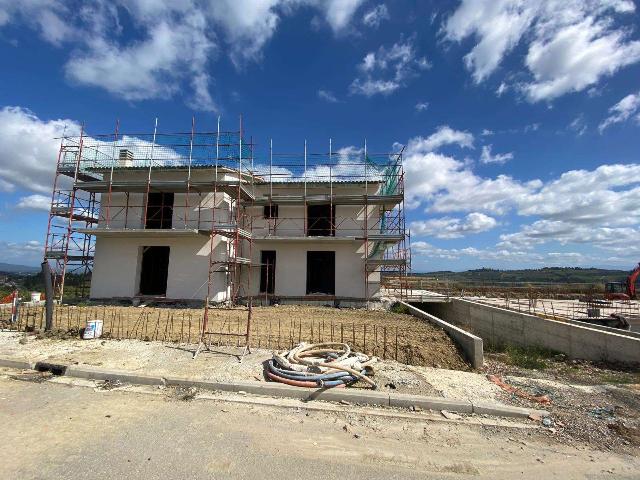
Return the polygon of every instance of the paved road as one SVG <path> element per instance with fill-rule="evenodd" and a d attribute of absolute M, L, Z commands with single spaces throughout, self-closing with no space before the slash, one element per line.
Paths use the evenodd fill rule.
<path fill-rule="evenodd" d="M 155 395 L 120 391 L 102 391 L 47 382 L 36 383 L 14 380 L 0 374 L 0 479 L 190 479 L 267 478 L 290 479 L 313 478 L 331 479 L 364 478 L 368 479 L 493 478 L 635 478 L 640 464 L 637 460 L 554 444 L 539 434 L 527 435 L 527 430 L 501 429 L 442 422 L 420 422 L 338 413 L 313 412 L 265 406 L 251 406 L 200 399 L 187 402 L 164 393 Z"/>

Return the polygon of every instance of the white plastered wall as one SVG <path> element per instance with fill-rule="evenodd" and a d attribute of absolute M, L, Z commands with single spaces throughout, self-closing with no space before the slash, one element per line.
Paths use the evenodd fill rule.
<path fill-rule="evenodd" d="M 365 296 L 364 252 L 362 242 L 320 241 L 260 241 L 255 243 L 253 247 L 253 258 L 254 264 L 259 264 L 262 250 L 276 250 L 276 267 L 274 296 L 293 296 L 298 297 L 306 295 L 307 261 L 307 251 L 335 251 L 335 296 L 340 297 L 345 297 L 362 299 L 377 295 L 379 291 L 380 272 L 369 272 L 369 292 Z M 251 290 L 254 295 L 259 295 L 260 279 L 260 267 L 252 267 Z"/>
<path fill-rule="evenodd" d="M 91 298 L 128 298 L 136 296 L 139 292 L 141 257 L 143 246 L 170 246 L 170 251 L 166 299 L 204 299 L 207 293 L 207 283 L 210 243 L 208 236 L 195 236 L 178 238 L 132 238 L 98 237 L 91 286 Z M 228 294 L 226 276 L 226 272 L 215 272 L 213 280 L 213 301 L 223 301 Z M 214 256 L 218 259 L 225 259 L 227 246 L 225 239 L 218 237 L 214 240 Z"/>
<path fill-rule="evenodd" d="M 214 213 L 212 209 L 215 203 L 215 223 L 226 223 L 230 221 L 230 198 L 227 194 L 210 192 L 190 192 L 189 194 L 183 193 L 174 193 L 174 199 L 172 225 L 172 229 L 204 229 L 211 228 L 212 220 Z M 123 192 L 102 193 L 100 207 L 99 228 L 128 229 L 138 229 L 143 228 L 144 216 L 146 205 L 146 193 L 134 192 L 127 194 Z M 133 181 L 146 181 L 148 172 L 140 171 L 114 172 L 114 181 L 125 179 Z M 178 180 L 183 180 L 187 177 L 185 172 L 160 172 L 152 171 L 152 179 L 165 181 Z M 193 171 L 192 176 L 192 181 L 203 181 L 207 180 L 213 182 L 214 174 L 206 171 Z"/>
<path fill-rule="evenodd" d="M 270 220 L 264 218 L 264 208 L 260 206 L 247 208 L 253 219 L 252 229 L 255 237 L 275 236 L 290 237 L 304 237 L 305 215 L 305 205 L 294 205 L 278 204 L 278 218 Z M 365 205 L 336 205 L 334 223 L 336 227 L 335 237 L 360 237 L 364 235 L 365 225 Z M 367 210 L 366 219 L 366 229 L 372 234 L 380 232 L 380 208 L 376 205 L 370 205 Z M 364 195 L 366 190 L 363 184 L 359 186 L 335 184 L 332 190 L 335 195 Z M 304 188 L 299 185 L 279 184 L 274 194 L 283 196 L 288 195 L 300 195 L 304 194 Z M 317 194 L 329 194 L 329 187 L 326 183 L 320 186 L 309 187 L 306 192 L 310 195 Z M 256 187 L 256 198 L 269 193 L 269 186 L 261 185 Z M 379 188 L 379 184 L 368 184 L 369 195 L 375 194 Z"/>

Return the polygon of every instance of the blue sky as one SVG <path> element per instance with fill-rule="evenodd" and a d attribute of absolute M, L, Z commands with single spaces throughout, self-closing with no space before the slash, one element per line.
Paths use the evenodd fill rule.
<path fill-rule="evenodd" d="M 125 0 L 84 2 L 33 0 L 0 2 L 0 55 L 3 66 L 0 85 L 0 261 L 33 264 L 40 262 L 58 142 L 53 139 L 65 129 L 74 130 L 84 121 L 89 134 L 112 132 L 117 118 L 124 132 L 150 131 L 157 116 L 161 131 L 187 131 L 194 114 L 199 129 L 213 131 L 218 114 L 224 125 L 235 125 L 240 113 L 262 156 L 271 137 L 277 151 L 301 151 L 305 138 L 311 151 L 327 151 L 329 137 L 336 147 L 362 146 L 366 137 L 369 151 L 386 152 L 405 144 L 408 215 L 412 236 L 414 270 L 539 267 L 549 265 L 631 268 L 639 259 L 638 227 L 640 222 L 640 5 L 631 0 L 493 1 L 239 0 L 164 2 Z"/>

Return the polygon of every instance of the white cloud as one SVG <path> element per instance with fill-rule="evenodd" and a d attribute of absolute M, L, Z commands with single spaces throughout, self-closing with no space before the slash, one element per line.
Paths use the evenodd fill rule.
<path fill-rule="evenodd" d="M 67 22 L 63 21 L 64 17 L 72 14 L 68 7 L 63 1 L 31 0 L 24 0 L 20 2 L 0 1 L 0 26 L 19 21 L 26 23 L 39 32 L 43 39 L 55 45 L 59 45 L 63 42 L 73 37 L 74 33 L 72 26 Z"/>
<path fill-rule="evenodd" d="M 34 194 L 23 197 L 21 197 L 16 207 L 20 209 L 33 210 L 45 211 L 49 212 L 51 205 L 51 198 L 52 197 L 38 194 Z"/>
<path fill-rule="evenodd" d="M 422 242 L 412 242 L 412 248 L 418 245 L 416 252 L 426 257 L 455 259 L 467 256 L 511 264 L 519 262 L 556 264 L 573 260 L 602 265 L 628 262 L 640 253 L 640 246 L 637 241 L 640 231 L 640 164 L 604 164 L 592 170 L 571 170 L 550 181 L 532 180 L 524 182 L 503 174 L 493 177 L 481 177 L 472 171 L 472 164 L 441 153 L 436 150 L 461 138 L 460 133 L 448 127 L 454 134 L 442 128 L 427 138 L 416 137 L 409 140 L 404 151 L 405 193 L 408 208 L 424 207 L 427 213 L 467 213 L 466 218 L 454 215 L 415 221 L 410 225 L 413 235 L 426 235 L 437 238 L 458 238 L 467 234 L 493 228 L 499 223 L 508 224 L 522 224 L 513 231 L 502 234 L 496 247 L 488 249 L 441 249 Z M 586 252 L 582 258 L 574 252 L 557 251 L 552 255 L 538 250 L 545 245 L 578 245 Z M 503 223 L 499 217 L 512 213 L 518 221 L 511 218 Z M 530 223 L 521 221 L 528 217 Z"/>
<path fill-rule="evenodd" d="M 31 111 L 18 107 L 4 107 L 0 112 L 0 163 L 0 189 L 11 191 L 17 188 L 43 193 L 51 193 L 60 141 L 54 138 L 62 136 L 66 129 L 66 134 L 78 134 L 80 129 L 79 124 L 70 119 L 41 120 Z"/>
<path fill-rule="evenodd" d="M 438 259 L 453 262 L 464 259 L 468 262 L 486 261 L 493 265 L 500 264 L 512 268 L 516 265 L 529 266 L 535 265 L 542 266 L 570 266 L 587 265 L 589 266 L 610 264 L 629 265 L 635 257 L 627 255 L 605 257 L 596 253 L 587 252 L 565 251 L 536 252 L 528 249 L 516 249 L 500 247 L 492 248 L 477 248 L 473 247 L 455 248 L 442 248 L 423 241 L 412 242 L 412 251 L 415 260 L 422 258 Z"/>
<path fill-rule="evenodd" d="M 505 82 L 501 82 L 499 86 L 496 90 L 496 95 L 497 97 L 501 97 L 509 88 Z"/>
<path fill-rule="evenodd" d="M 574 131 L 577 136 L 581 136 L 585 134 L 588 128 L 585 118 L 584 114 L 580 114 L 569 124 L 568 129 Z"/>
<path fill-rule="evenodd" d="M 603 165 L 591 171 L 577 170 L 566 172 L 557 179 L 550 182 L 517 203 L 518 215 L 536 217 L 540 219 L 530 224 L 522 226 L 518 231 L 500 236 L 500 246 L 506 248 L 530 248 L 548 243 L 573 244 L 582 244 L 617 253 L 626 258 L 632 254 L 640 253 L 636 240 L 639 233 L 640 215 L 637 206 L 640 202 L 640 165 Z"/>
<path fill-rule="evenodd" d="M 338 103 L 339 101 L 336 97 L 331 91 L 321 89 L 319 90 L 318 90 L 317 94 L 319 98 L 326 101 L 330 103 Z"/>
<path fill-rule="evenodd" d="M 609 116 L 601 122 L 598 128 L 601 133 L 608 127 L 614 124 L 623 122 L 629 119 L 631 116 L 636 115 L 636 120 L 640 125 L 640 91 L 634 94 L 630 94 L 621 99 L 618 103 L 609 108 Z"/>
<path fill-rule="evenodd" d="M 210 81 L 207 68 L 207 60 L 215 50 L 215 45 L 207 33 L 207 22 L 201 13 L 191 12 L 175 20 L 166 11 L 166 16 L 159 16 L 146 26 L 147 35 L 144 40 L 124 47 L 107 39 L 94 40 L 88 50 L 74 54 L 65 67 L 66 74 L 70 80 L 84 85 L 100 87 L 119 97 L 129 100 L 142 100 L 172 96 L 178 89 L 182 81 L 193 78 L 192 84 L 195 97 L 192 101 L 193 106 L 201 110 L 216 110 L 215 105 L 208 92 Z"/>
<path fill-rule="evenodd" d="M 536 192 L 518 202 L 519 214 L 529 216 L 535 215 L 553 220 L 571 221 L 575 223 L 608 225 L 622 223 L 631 223 L 640 221 L 640 211 L 637 207 L 640 203 L 640 164 L 616 165 L 603 165 L 593 170 L 574 170 L 564 173 L 557 179 L 546 184 Z"/>
<path fill-rule="evenodd" d="M 302 7 L 312 8 L 320 12 L 336 35 L 346 30 L 363 0 L 187 0 L 178 2 L 138 0 L 98 0 L 71 7 L 59 0 L 24 0 L 19 2 L 0 1 L 0 26 L 20 22 L 38 31 L 44 40 L 60 47 L 73 47 L 64 67 L 67 78 L 73 83 L 102 88 L 120 98 L 131 101 L 170 97 L 177 94 L 184 96 L 189 107 L 205 111 L 216 111 L 218 107 L 212 89 L 214 82 L 212 65 L 222 52 L 229 55 L 236 67 L 241 68 L 247 62 L 260 60 L 265 46 L 275 33 L 281 18 Z M 124 21 L 131 33 L 125 38 L 122 34 Z"/>
<path fill-rule="evenodd" d="M 519 84 L 519 88 L 531 102 L 553 99 L 567 93 L 584 90 L 595 85 L 603 78 L 611 75 L 625 66 L 640 61 L 640 41 L 629 39 L 629 30 L 618 23 L 636 10 L 632 0 L 554 0 L 543 2 L 525 2 L 521 0 L 464 0 L 443 26 L 444 37 L 451 41 L 460 42 L 469 37 L 476 38 L 476 45 L 464 57 L 464 63 L 471 72 L 475 83 L 481 83 L 499 67 L 505 57 L 519 44 L 526 43 L 525 65 L 529 75 L 528 80 Z M 498 89 L 498 96 L 505 92 L 506 85 L 503 81 Z"/>
<path fill-rule="evenodd" d="M 493 261 L 511 263 L 515 262 L 534 263 L 544 263 L 545 255 L 525 250 L 514 250 L 505 248 L 487 249 L 479 249 L 474 247 L 456 248 L 447 249 L 438 247 L 423 241 L 418 241 L 411 244 L 412 254 L 416 256 L 428 258 L 436 258 L 450 260 L 457 260 L 464 257 L 470 257 L 476 260 Z"/>
<path fill-rule="evenodd" d="M 481 164 L 490 164 L 494 163 L 499 164 L 503 164 L 510 160 L 511 160 L 515 157 L 512 152 L 501 154 L 491 154 L 492 145 L 483 145 L 480 160 Z"/>
<path fill-rule="evenodd" d="M 525 62 L 534 77 L 534 81 L 525 86 L 524 90 L 530 101 L 551 100 L 566 93 L 580 91 L 597 83 L 601 77 L 611 76 L 622 67 L 640 61 L 640 41 L 626 42 L 626 34 L 623 30 L 611 31 L 609 21 L 597 21 L 592 18 L 587 18 L 582 22 L 565 27 L 548 39 L 541 38 L 531 44 Z"/>
<path fill-rule="evenodd" d="M 427 110 L 429 106 L 429 102 L 417 102 L 415 106 L 416 111 L 420 112 L 425 111 Z"/>
<path fill-rule="evenodd" d="M 363 23 L 368 26 L 374 28 L 378 28 L 383 21 L 390 18 L 387 6 L 383 3 L 366 12 L 363 17 Z"/>
<path fill-rule="evenodd" d="M 418 57 L 415 45 L 415 37 L 411 37 L 406 41 L 399 41 L 390 48 L 380 47 L 377 52 L 370 52 L 366 54 L 358 68 L 361 73 L 350 85 L 350 93 L 359 94 L 369 97 L 378 94 L 387 95 L 392 93 L 404 86 L 408 80 L 416 76 L 418 72 L 427 69 L 431 66 L 426 57 Z"/>
<path fill-rule="evenodd" d="M 313 2 L 317 8 L 321 9 L 324 13 L 325 18 L 331 27 L 335 34 L 339 34 L 345 31 L 349 25 L 354 15 L 365 0 L 318 0 Z"/>
<path fill-rule="evenodd" d="M 430 211 L 439 212 L 473 211 L 479 209 L 483 211 L 501 214 L 512 208 L 517 199 L 525 196 L 541 186 L 540 181 L 522 183 L 506 175 L 501 175 L 493 179 L 479 177 L 469 167 L 467 163 L 435 151 L 444 146 L 454 144 L 464 148 L 472 148 L 474 139 L 471 133 L 454 130 L 447 126 L 440 126 L 436 132 L 428 137 L 414 137 L 407 143 L 404 154 L 404 163 L 407 204 L 411 209 L 427 202 Z"/>
<path fill-rule="evenodd" d="M 562 245 L 575 244 L 587 245 L 618 253 L 629 252 L 640 232 L 639 228 L 627 227 L 597 227 L 581 225 L 574 225 L 570 223 L 559 221 L 540 220 L 525 226 L 519 231 L 514 233 L 501 235 L 499 244 L 500 248 L 520 248 L 529 249 L 535 246 L 547 243 L 558 243 Z"/>
<path fill-rule="evenodd" d="M 441 125 L 435 132 L 425 139 L 421 136 L 412 138 L 408 145 L 410 148 L 411 153 L 424 152 L 432 152 L 444 146 L 454 144 L 462 148 L 473 148 L 474 138 L 472 134 L 465 131 L 455 130 L 446 125 Z"/>
<path fill-rule="evenodd" d="M 0 241 L 0 261 L 11 263 L 24 263 L 33 264 L 41 260 L 44 250 L 43 244 L 34 240 L 23 242 L 12 242 Z"/>
<path fill-rule="evenodd" d="M 478 212 L 474 212 L 467 215 L 464 219 L 447 217 L 435 218 L 424 221 L 415 221 L 410 223 L 410 229 L 413 235 L 418 236 L 430 236 L 443 239 L 461 238 L 469 234 L 474 234 L 484 232 L 493 229 L 497 224 L 496 219 Z"/>
<path fill-rule="evenodd" d="M 482 136 L 489 136 L 494 135 L 495 132 L 489 129 L 483 129 L 481 133 Z"/>

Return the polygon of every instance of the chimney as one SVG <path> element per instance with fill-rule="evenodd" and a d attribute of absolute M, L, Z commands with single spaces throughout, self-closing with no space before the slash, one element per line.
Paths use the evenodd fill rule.
<path fill-rule="evenodd" d="M 130 150 L 126 149 L 120 149 L 119 153 L 119 157 L 118 166 L 123 167 L 130 167 L 133 165 L 133 161 L 134 157 L 132 152 Z"/>

